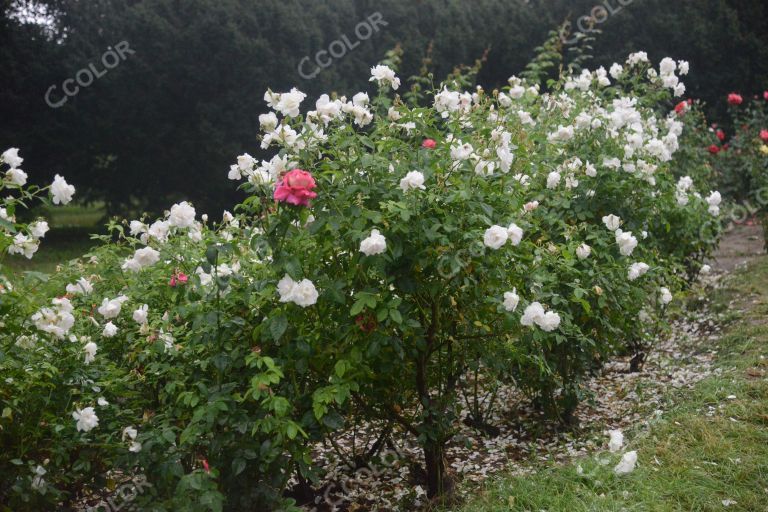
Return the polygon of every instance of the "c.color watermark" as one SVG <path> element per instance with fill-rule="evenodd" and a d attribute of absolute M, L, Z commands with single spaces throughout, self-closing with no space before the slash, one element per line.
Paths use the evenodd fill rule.
<path fill-rule="evenodd" d="M 709 243 L 713 243 L 717 238 L 730 231 L 736 226 L 746 223 L 750 218 L 761 211 L 765 211 L 768 206 L 768 187 L 763 187 L 754 192 L 752 195 L 754 202 L 748 199 L 741 203 L 734 204 L 729 210 L 728 218 L 724 219 L 719 217 L 714 217 L 701 224 L 699 231 L 699 238 Z"/>
<path fill-rule="evenodd" d="M 378 465 L 372 462 L 355 470 L 353 474 L 341 480 L 339 486 L 334 481 L 327 485 L 323 495 L 323 499 L 326 505 L 330 505 L 330 511 L 333 512 L 340 510 L 340 506 L 345 500 L 347 495 L 351 494 L 355 489 L 366 481 L 370 481 L 379 476 L 388 468 L 391 468 L 398 460 L 402 458 L 402 454 L 395 449 L 384 448 L 379 456 L 380 460 Z M 316 506 L 310 512 L 316 512 L 319 510 Z"/>
<path fill-rule="evenodd" d="M 100 60 L 103 69 L 99 70 L 93 62 L 86 67 L 79 70 L 75 73 L 74 78 L 69 78 L 63 81 L 61 88 L 64 94 L 58 101 L 53 100 L 52 96 L 58 88 L 57 84 L 49 87 L 44 96 L 46 104 L 52 108 L 58 108 L 64 105 L 70 97 L 76 96 L 79 92 L 81 87 L 86 88 L 93 84 L 95 80 L 100 78 L 116 67 L 130 55 L 135 54 L 134 50 L 130 48 L 128 41 L 121 41 L 114 46 L 114 50 L 111 46 L 102 55 Z"/>
<path fill-rule="evenodd" d="M 298 72 L 301 77 L 307 80 L 315 78 L 322 70 L 331 66 L 334 60 L 340 59 L 360 45 L 362 41 L 369 39 L 380 30 L 380 26 L 387 26 L 388 22 L 383 19 L 383 15 L 379 12 L 375 12 L 356 25 L 354 29 L 354 34 L 357 39 L 353 43 L 346 34 L 331 42 L 326 49 L 321 50 L 316 53 L 313 60 L 309 56 L 305 56 L 298 64 Z"/>
<path fill-rule="evenodd" d="M 95 505 L 87 508 L 86 512 L 132 512 L 140 510 L 132 502 L 139 496 L 152 486 L 146 479 L 145 475 L 138 475 L 117 488 L 111 497 L 102 500 Z"/>
<path fill-rule="evenodd" d="M 578 34 L 582 34 L 594 30 L 595 25 L 601 24 L 634 2 L 636 0 L 604 0 L 602 4 L 598 4 L 593 7 L 588 15 L 586 14 L 579 17 L 575 23 L 577 30 L 571 31 L 573 25 L 569 22 L 564 25 L 560 31 L 560 38 L 563 44 L 569 45 L 577 42 L 579 38 Z M 567 35 L 571 35 L 570 39 Z"/>

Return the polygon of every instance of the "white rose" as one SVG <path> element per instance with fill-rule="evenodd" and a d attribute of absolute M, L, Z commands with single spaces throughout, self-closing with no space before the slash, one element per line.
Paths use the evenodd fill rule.
<path fill-rule="evenodd" d="M 495 224 L 485 231 L 483 241 L 484 245 L 492 249 L 497 250 L 503 246 L 506 243 L 509 236 L 508 231 L 504 228 Z"/>
<path fill-rule="evenodd" d="M 121 307 L 124 302 L 128 300 L 127 296 L 122 295 L 114 299 L 105 298 L 100 306 L 97 311 L 106 319 L 111 319 L 115 318 L 119 315 L 121 311 Z"/>
<path fill-rule="evenodd" d="M 377 229 L 373 229 L 370 236 L 363 240 L 360 245 L 360 251 L 368 256 L 380 254 L 386 251 L 386 239 Z"/>
<path fill-rule="evenodd" d="M 115 326 L 110 320 L 105 326 L 102 333 L 103 336 L 109 338 L 113 337 L 117 334 L 118 330 L 117 326 Z"/>
<path fill-rule="evenodd" d="M 11 183 L 18 186 L 23 186 L 26 184 L 28 176 L 24 171 L 18 168 L 12 168 L 6 172 L 6 179 Z"/>
<path fill-rule="evenodd" d="M 513 246 L 519 245 L 525 232 L 521 228 L 514 223 L 511 223 L 507 229 L 509 239 Z"/>
<path fill-rule="evenodd" d="M 78 431 L 88 432 L 99 425 L 99 420 L 93 407 L 87 407 L 83 409 L 77 409 L 72 414 L 73 417 L 77 422 L 76 426 Z"/>
<path fill-rule="evenodd" d="M 292 301 L 299 306 L 304 307 L 314 305 L 317 301 L 319 295 L 313 283 L 309 279 L 304 279 L 296 284 L 293 290 L 293 294 Z"/>
<path fill-rule="evenodd" d="M 44 237 L 46 233 L 50 230 L 48 223 L 45 221 L 38 221 L 29 225 L 30 232 L 34 238 L 38 239 Z"/>
<path fill-rule="evenodd" d="M 371 68 L 371 77 L 368 81 L 377 81 L 379 85 L 390 85 L 393 90 L 397 90 L 400 85 L 400 79 L 396 77 L 395 72 L 387 66 L 383 65 L 378 65 Z"/>
<path fill-rule="evenodd" d="M 132 317 L 135 322 L 139 324 L 143 324 L 147 323 L 148 317 L 148 306 L 149 305 L 145 304 L 140 307 L 134 311 Z"/>
<path fill-rule="evenodd" d="M 265 132 L 271 132 L 276 128 L 278 123 L 278 119 L 274 112 L 270 112 L 268 113 L 259 115 L 259 122 L 261 130 Z"/>
<path fill-rule="evenodd" d="M 504 295 L 503 305 L 506 311 L 511 311 L 509 312 L 515 311 L 518 305 L 520 298 L 518 294 L 516 293 L 516 289 L 512 289 L 514 290 L 510 292 L 505 292 Z"/>
<path fill-rule="evenodd" d="M 400 187 L 404 193 L 413 189 L 425 189 L 424 182 L 424 176 L 421 172 L 417 171 L 412 171 L 407 173 L 405 177 L 401 179 L 400 183 Z"/>
<path fill-rule="evenodd" d="M 536 322 L 543 331 L 550 332 L 558 328 L 561 320 L 559 314 L 552 312 L 547 312 Z"/>
<path fill-rule="evenodd" d="M 578 258 L 581 259 L 586 259 L 591 253 L 591 247 L 585 243 L 583 243 L 577 247 L 576 252 Z"/>
<path fill-rule="evenodd" d="M 93 287 L 89 280 L 85 278 L 79 278 L 75 284 L 68 284 L 66 287 L 66 292 L 69 294 L 82 294 L 84 295 L 89 294 L 93 291 Z"/>
<path fill-rule="evenodd" d="M 621 219 L 613 214 L 602 217 L 602 221 L 607 228 L 612 231 L 616 231 L 619 227 L 621 223 Z"/>
<path fill-rule="evenodd" d="M 274 108 L 286 117 L 294 117 L 298 116 L 300 112 L 299 108 L 302 101 L 306 98 L 306 94 L 293 87 L 290 92 L 281 94 L 277 103 Z"/>
<path fill-rule="evenodd" d="M 66 205 L 71 201 L 75 191 L 75 187 L 66 183 L 64 178 L 57 174 L 56 174 L 53 182 L 51 185 L 52 200 L 54 204 L 59 204 Z"/>
<path fill-rule="evenodd" d="M 9 148 L 0 155 L 0 160 L 7 164 L 12 168 L 16 168 L 20 166 L 24 159 L 18 156 L 19 148 Z"/>
<path fill-rule="evenodd" d="M 196 211 L 188 202 L 184 201 L 184 202 L 179 203 L 172 206 L 169 214 L 168 221 L 170 225 L 180 228 L 189 228 L 193 226 L 195 221 Z"/>
<path fill-rule="evenodd" d="M 159 252 L 154 249 L 149 247 L 146 247 L 135 251 L 133 258 L 138 262 L 141 267 L 145 267 L 150 266 L 158 262 L 160 256 Z"/>
<path fill-rule="evenodd" d="M 620 253 L 625 256 L 631 255 L 633 251 L 638 244 L 636 237 L 632 236 L 632 232 L 622 232 L 618 229 L 615 239 L 616 239 L 616 243 L 619 245 Z"/>
<path fill-rule="evenodd" d="M 98 349 L 97 345 L 93 342 L 89 342 L 84 345 L 83 349 L 85 353 L 85 357 L 84 362 L 86 365 L 89 364 L 95 360 L 95 356 Z"/>
<path fill-rule="evenodd" d="M 630 265 L 628 272 L 628 280 L 632 281 L 642 276 L 648 271 L 650 267 L 646 264 L 642 262 L 638 262 Z"/>

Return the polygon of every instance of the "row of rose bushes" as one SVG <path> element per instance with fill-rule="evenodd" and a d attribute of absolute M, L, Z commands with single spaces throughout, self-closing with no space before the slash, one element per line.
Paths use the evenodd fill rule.
<path fill-rule="evenodd" d="M 728 217 L 735 222 L 744 222 L 754 216 L 760 220 L 768 236 L 768 181 L 768 91 L 764 91 L 762 95 L 746 99 L 740 93 L 732 92 L 723 100 L 727 102 L 729 115 L 723 124 L 714 123 L 710 125 L 706 138 L 703 142 L 711 155 L 710 160 L 717 181 L 723 191 L 735 204 Z"/>
<path fill-rule="evenodd" d="M 266 510 L 291 508 L 284 494 L 289 483 L 309 485 L 322 480 L 322 468 L 314 465 L 309 447 L 355 421 L 370 421 L 412 434 L 423 449 L 426 486 L 431 497 L 451 489 L 443 455 L 464 408 L 481 427 L 487 403 L 462 404 L 460 391 L 475 379 L 516 385 L 553 418 L 568 423 L 584 394 L 583 381 L 614 353 L 631 353 L 638 369 L 671 298 L 714 246 L 720 194 L 675 169 L 707 164 L 687 154 L 685 118 L 672 110 L 673 97 L 683 94 L 687 63 L 664 59 L 656 70 L 641 51 L 620 65 L 564 77 L 546 94 L 514 76 L 503 90 L 461 92 L 452 81 L 441 85 L 427 106 L 407 103 L 395 94 L 401 83 L 388 66 L 372 68 L 377 95 L 318 99 L 312 112 L 300 110 L 306 95 L 296 90 L 264 95 L 273 112 L 261 116 L 262 148 L 276 147 L 274 158 L 260 162 L 244 153 L 230 169 L 229 179 L 240 181 L 249 198 L 220 220 L 199 216 L 190 203 L 175 204 L 162 219 L 111 223 L 109 235 L 92 252 L 46 276 L 34 273 L 3 287 L 0 299 L 1 402 L 0 502 L 15 510 L 53 510 L 105 496 L 122 481 L 140 476 L 147 485 L 131 499 L 145 510 Z M 42 238 L 44 231 L 17 221 L 4 209 L 1 245 L 30 256 L 35 252 L 25 240 Z M 11 151 L 4 189 L 26 195 Z M 53 183 L 53 202 L 62 197 L 61 184 Z"/>

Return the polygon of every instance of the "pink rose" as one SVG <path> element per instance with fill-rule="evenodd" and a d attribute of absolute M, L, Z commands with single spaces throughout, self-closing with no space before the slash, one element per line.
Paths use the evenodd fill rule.
<path fill-rule="evenodd" d="M 434 149 L 436 146 L 436 142 L 434 139 L 428 138 L 423 141 L 421 146 L 424 148 L 429 149 Z"/>
<path fill-rule="evenodd" d="M 762 129 L 759 134 L 760 139 L 765 142 L 768 142 L 768 129 Z"/>
<path fill-rule="evenodd" d="M 278 183 L 274 193 L 274 199 L 280 202 L 286 202 L 294 205 L 309 206 L 309 200 L 316 197 L 318 194 L 312 191 L 317 186 L 314 179 L 310 173 L 300 169 L 293 169 L 284 175 L 282 181 Z"/>
<path fill-rule="evenodd" d="M 742 96 L 736 93 L 729 93 L 727 99 L 728 103 L 735 106 L 740 105 L 743 101 L 743 100 Z"/>
<path fill-rule="evenodd" d="M 188 282 L 188 276 L 183 273 L 179 272 L 173 274 L 169 282 L 169 286 L 174 287 L 178 285 L 182 285 Z"/>
<path fill-rule="evenodd" d="M 533 201 L 526 203 L 524 206 L 524 211 L 529 212 L 534 210 L 539 206 L 539 202 L 537 201 Z"/>

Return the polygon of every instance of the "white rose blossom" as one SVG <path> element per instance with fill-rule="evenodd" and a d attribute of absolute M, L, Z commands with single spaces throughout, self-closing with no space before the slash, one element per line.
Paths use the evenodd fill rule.
<path fill-rule="evenodd" d="M 313 283 L 307 279 L 297 282 L 286 274 L 278 283 L 278 293 L 280 297 L 280 302 L 292 302 L 302 307 L 306 307 L 316 304 L 319 295 Z"/>
<path fill-rule="evenodd" d="M 93 407 L 87 407 L 83 409 L 76 409 L 76 411 L 72 413 L 73 418 L 77 421 L 76 426 L 78 431 L 88 432 L 99 425 L 99 420 Z"/>
<path fill-rule="evenodd" d="M 585 259 L 589 257 L 591 253 L 591 247 L 585 243 L 583 243 L 577 247 L 576 252 L 578 258 L 581 259 Z"/>
<path fill-rule="evenodd" d="M 8 165 L 12 168 L 18 168 L 22 164 L 24 159 L 19 156 L 19 148 L 9 148 L 3 152 L 0 156 L 0 160 Z"/>
<path fill-rule="evenodd" d="M 616 231 L 620 227 L 621 223 L 621 219 L 615 215 L 612 214 L 602 217 L 602 221 L 605 226 L 611 231 Z"/>
<path fill-rule="evenodd" d="M 494 250 L 500 249 L 507 241 L 509 237 L 509 233 L 507 229 L 497 225 L 493 225 L 485 231 L 483 239 L 484 245 Z"/>
<path fill-rule="evenodd" d="M 377 81 L 379 85 L 387 85 L 391 86 L 393 90 L 397 90 L 400 85 L 400 79 L 396 77 L 395 72 L 387 66 L 383 65 L 378 65 L 371 68 L 371 77 L 369 81 Z"/>
<path fill-rule="evenodd" d="M 521 325 L 528 326 L 538 325 L 543 331 L 550 332 L 556 329 L 559 325 L 561 320 L 559 314 L 552 312 L 546 312 L 543 307 L 539 302 L 534 302 L 527 306 L 521 319 Z"/>
<path fill-rule="evenodd" d="M 507 231 L 510 243 L 514 246 L 518 246 L 523 238 L 524 232 L 521 228 L 514 223 L 512 223 L 508 226 Z"/>
<path fill-rule="evenodd" d="M 51 188 L 52 200 L 54 204 L 58 204 L 65 205 L 70 203 L 75 192 L 75 187 L 68 184 L 64 178 L 57 174 L 56 173 Z"/>
<path fill-rule="evenodd" d="M 144 304 L 133 312 L 132 317 L 135 322 L 141 325 L 147 323 L 148 319 L 148 312 L 149 306 L 146 304 Z"/>
<path fill-rule="evenodd" d="M 102 334 L 103 337 L 109 338 L 113 337 L 117 334 L 118 330 L 117 326 L 112 322 L 110 320 L 104 327 Z"/>
<path fill-rule="evenodd" d="M 411 171 L 406 174 L 406 176 L 400 180 L 400 187 L 403 192 L 408 192 L 409 190 L 418 189 L 425 190 L 424 181 L 424 176 L 421 172 L 417 171 Z"/>
<path fill-rule="evenodd" d="M 366 255 L 369 256 L 380 254 L 386 251 L 386 238 L 376 229 L 372 229 L 370 236 L 363 240 L 360 245 L 360 251 Z"/>
<path fill-rule="evenodd" d="M 509 292 L 505 292 L 503 298 L 503 305 L 506 311 L 512 312 L 515 311 L 519 303 L 520 297 L 516 292 L 516 288 Z"/>

